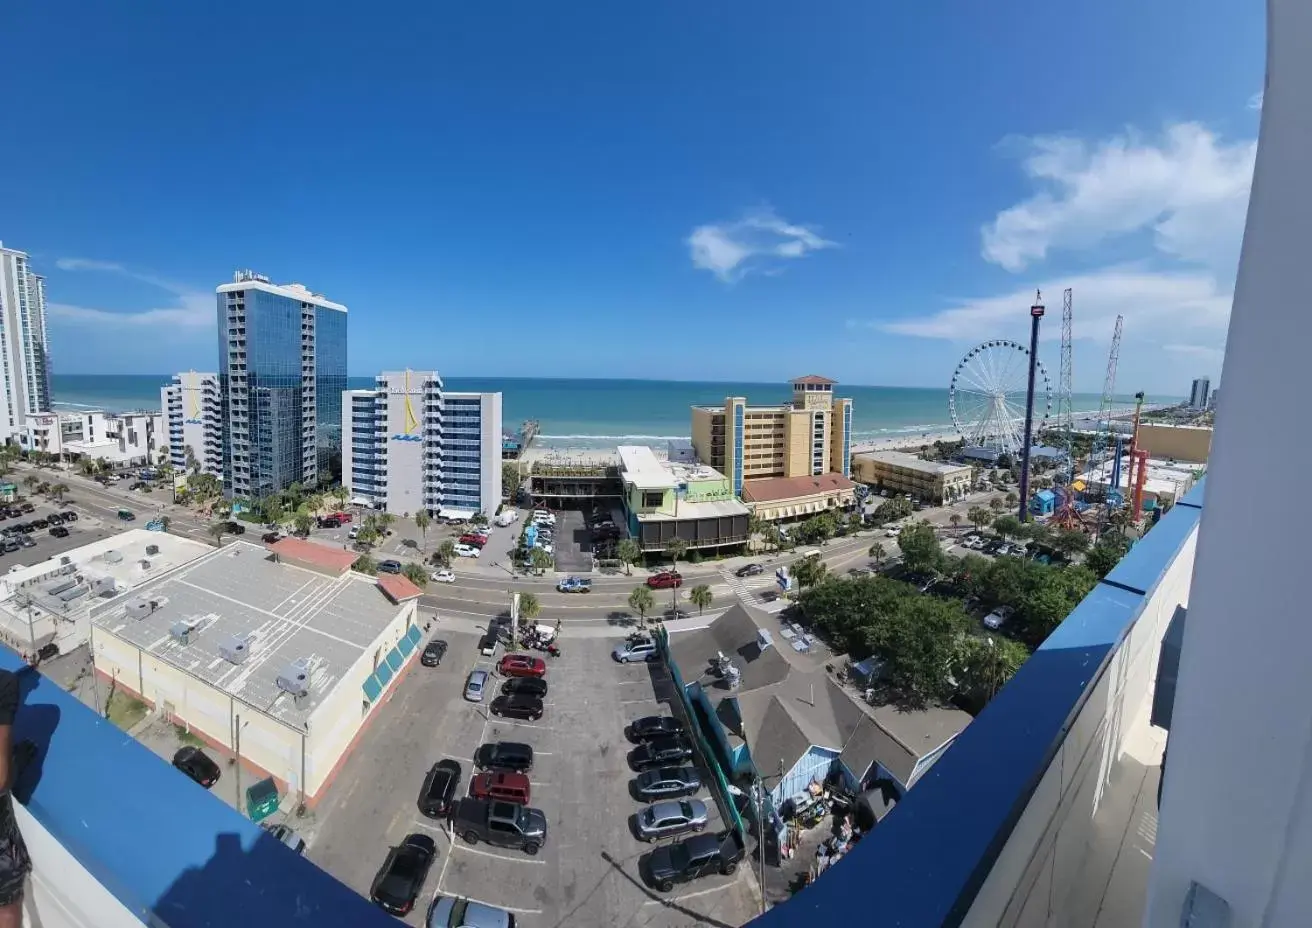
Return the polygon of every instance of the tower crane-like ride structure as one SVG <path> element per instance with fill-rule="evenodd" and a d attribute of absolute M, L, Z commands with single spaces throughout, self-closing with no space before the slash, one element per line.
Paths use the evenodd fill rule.
<path fill-rule="evenodd" d="M 1082 525 L 1073 487 L 1078 472 L 1074 450 L 1073 379 L 1073 290 L 1067 287 L 1063 294 L 1062 325 L 1059 380 L 1058 385 L 1057 425 L 1058 443 L 1064 454 L 1064 463 L 1054 478 L 1055 508 L 1049 524 L 1063 529 L 1078 530 Z"/>

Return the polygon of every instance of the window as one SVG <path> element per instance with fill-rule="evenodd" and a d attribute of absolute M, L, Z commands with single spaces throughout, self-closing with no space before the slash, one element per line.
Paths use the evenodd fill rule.
<path fill-rule="evenodd" d="M 642 508 L 657 508 L 661 506 L 665 495 L 660 491 L 644 491 L 642 495 Z"/>

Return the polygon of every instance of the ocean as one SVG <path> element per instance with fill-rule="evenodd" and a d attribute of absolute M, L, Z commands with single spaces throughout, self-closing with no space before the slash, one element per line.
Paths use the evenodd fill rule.
<path fill-rule="evenodd" d="M 523 421 L 538 420 L 541 444 L 564 449 L 607 449 L 623 443 L 662 445 L 669 439 L 690 437 L 690 405 L 720 404 L 728 396 L 745 396 L 751 404 L 785 403 L 792 397 L 787 383 L 742 383 L 587 379 L 443 377 L 445 386 L 452 391 L 503 392 L 503 423 L 507 430 L 518 429 Z M 853 443 L 952 430 L 947 389 L 837 385 L 834 393 L 854 400 Z M 60 410 L 99 409 L 114 411 L 160 408 L 160 388 L 172 379 L 166 375 L 55 375 L 51 378 L 55 406 Z M 1101 402 L 1099 394 L 1075 394 L 1071 400 L 1075 412 L 1096 412 Z M 353 389 L 370 389 L 374 382 L 372 377 L 351 377 L 348 386 Z M 1180 398 L 1149 396 L 1148 402 L 1173 403 Z M 1133 405 L 1133 397 L 1117 397 L 1117 406 Z"/>

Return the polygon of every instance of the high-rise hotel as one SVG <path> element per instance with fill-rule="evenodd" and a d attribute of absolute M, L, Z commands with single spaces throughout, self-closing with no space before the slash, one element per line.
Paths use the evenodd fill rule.
<path fill-rule="evenodd" d="M 342 398 L 347 383 L 347 308 L 297 283 L 278 285 L 251 271 L 238 271 L 231 282 L 217 287 L 220 412 L 223 432 L 222 466 L 225 494 L 254 500 L 297 483 L 310 486 L 335 480 L 341 446 Z"/>
<path fill-rule="evenodd" d="M 447 392 L 437 371 L 408 371 L 379 373 L 373 390 L 347 390 L 342 398 L 343 458 L 343 482 L 355 501 L 405 517 L 421 510 L 440 516 L 465 519 L 479 512 L 491 517 L 501 502 L 502 394 Z"/>
<path fill-rule="evenodd" d="M 167 425 L 171 464 L 178 472 L 189 473 L 194 470 L 223 478 L 222 434 L 223 430 L 222 408 L 218 374 L 189 371 L 173 375 L 172 383 L 161 388 L 161 405 Z"/>
<path fill-rule="evenodd" d="M 0 245 L 0 357 L 4 386 L 4 405 L 0 412 L 0 442 L 16 441 L 22 433 L 28 417 L 40 413 L 48 414 L 51 406 L 50 367 L 46 329 L 44 278 L 32 271 L 27 254 Z"/>

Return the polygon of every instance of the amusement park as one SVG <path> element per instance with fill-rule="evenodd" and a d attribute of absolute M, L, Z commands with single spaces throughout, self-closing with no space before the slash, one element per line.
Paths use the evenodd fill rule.
<path fill-rule="evenodd" d="M 1116 316 L 1098 410 L 1075 411 L 1073 401 L 1073 290 L 1065 289 L 1062 301 L 1060 360 L 1055 386 L 1037 351 L 1046 308 L 1038 291 L 1031 307 L 1029 343 L 993 338 L 970 349 L 955 367 L 948 390 L 951 421 L 965 444 L 957 457 L 981 466 L 1006 467 L 1014 471 L 1019 485 L 1017 518 L 1022 522 L 1042 521 L 1053 528 L 1081 531 L 1096 538 L 1110 526 L 1139 531 L 1155 520 L 1194 484 L 1204 464 L 1210 431 L 1146 421 L 1155 407 L 1145 408 L 1145 392 L 1135 391 L 1132 407 L 1117 398 L 1117 372 L 1124 318 Z"/>

